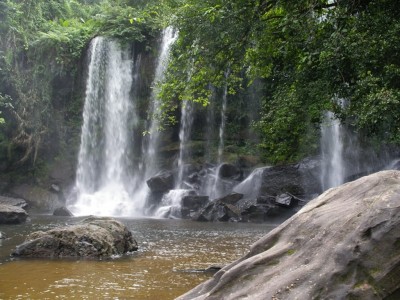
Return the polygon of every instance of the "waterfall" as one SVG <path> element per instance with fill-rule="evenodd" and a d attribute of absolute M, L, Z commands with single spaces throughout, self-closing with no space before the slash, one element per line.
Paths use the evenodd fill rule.
<path fill-rule="evenodd" d="M 163 81 L 169 58 L 171 47 L 177 38 L 177 32 L 172 27 L 168 27 L 163 31 L 159 57 L 158 55 L 157 65 L 155 73 L 155 77 L 153 83 L 153 89 L 151 97 L 149 116 L 151 120 L 148 130 L 148 134 L 146 143 L 144 143 L 143 152 L 144 163 L 146 169 L 144 178 L 145 180 L 156 173 L 159 170 L 157 152 L 159 145 L 159 122 L 157 118 L 161 111 L 160 110 L 161 105 L 160 100 L 156 97 L 159 91 L 158 84 Z"/>
<path fill-rule="evenodd" d="M 224 87 L 223 95 L 222 99 L 221 116 L 221 121 L 219 129 L 219 138 L 218 155 L 217 160 L 218 164 L 221 164 L 224 147 L 224 140 L 226 123 L 226 119 L 227 99 L 227 82 Z"/>
<path fill-rule="evenodd" d="M 345 173 L 344 151 L 343 142 L 343 136 L 342 127 L 339 120 L 335 118 L 334 114 L 328 111 L 325 115 L 325 121 L 321 127 L 321 154 L 322 158 L 321 167 L 321 182 L 322 190 L 326 190 L 329 188 L 338 186 L 344 183 Z"/>
<path fill-rule="evenodd" d="M 129 51 L 121 48 L 117 42 L 97 36 L 92 42 L 90 48 L 90 58 L 83 116 L 83 122 L 76 180 L 76 202 L 69 206 L 74 215 L 86 215 L 93 214 L 97 215 L 130 216 L 137 214 L 139 208 L 131 201 L 129 185 L 133 179 L 129 169 L 130 147 L 132 143 L 131 130 L 130 126 L 135 126 L 136 115 L 135 108 L 131 101 L 130 96 L 133 80 L 139 76 L 133 72 L 138 72 L 138 66 L 134 67 Z"/>
<path fill-rule="evenodd" d="M 193 118 L 193 103 L 190 101 L 183 101 L 181 109 L 181 121 L 179 134 L 180 144 L 180 148 L 178 160 L 178 175 L 177 180 L 175 186 L 177 188 L 183 188 L 184 183 L 183 179 L 185 171 L 185 162 L 189 155 L 189 149 L 188 144 L 190 137 L 191 130 Z"/>
<path fill-rule="evenodd" d="M 224 189 L 219 175 L 221 163 L 222 163 L 222 158 L 224 147 L 224 141 L 226 122 L 227 97 L 227 83 L 225 83 L 222 99 L 222 103 L 221 110 L 220 114 L 221 120 L 219 128 L 219 139 L 217 159 L 217 165 L 214 176 L 214 181 L 208 195 L 213 199 L 220 197 L 224 193 Z M 227 74 L 224 75 L 227 77 Z"/>

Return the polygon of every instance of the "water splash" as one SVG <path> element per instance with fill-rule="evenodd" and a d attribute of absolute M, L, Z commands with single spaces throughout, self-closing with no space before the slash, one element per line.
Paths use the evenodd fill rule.
<path fill-rule="evenodd" d="M 262 168 L 258 168 L 254 169 L 250 175 L 233 189 L 234 192 L 239 193 L 244 195 L 244 197 L 254 199 L 258 197 L 262 185 L 263 175 L 264 171 L 270 167 L 260 167 Z"/>
<path fill-rule="evenodd" d="M 190 191 L 186 189 L 175 189 L 170 191 L 162 197 L 161 205 L 155 214 L 155 217 L 162 218 L 181 218 L 181 211 L 182 201 L 183 197 L 184 197 L 190 194 Z"/>

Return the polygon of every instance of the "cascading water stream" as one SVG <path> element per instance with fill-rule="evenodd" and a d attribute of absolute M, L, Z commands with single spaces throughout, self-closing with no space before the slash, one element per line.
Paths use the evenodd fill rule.
<path fill-rule="evenodd" d="M 344 183 L 345 171 L 345 165 L 343 151 L 344 151 L 342 130 L 340 120 L 336 119 L 332 112 L 327 112 L 325 115 L 325 121 L 321 128 L 321 154 L 322 158 L 321 169 L 321 185 L 323 191 L 332 187 L 336 187 Z"/>
<path fill-rule="evenodd" d="M 130 120 L 137 120 L 135 108 L 131 101 L 130 96 L 133 80 L 139 75 L 131 73 L 138 71 L 138 66 L 133 70 L 132 60 L 127 49 L 122 49 L 116 41 L 98 37 L 92 41 L 90 51 L 90 58 L 83 116 L 83 122 L 77 172 L 76 185 L 77 200 L 69 205 L 71 210 L 76 215 L 89 215 L 134 216 L 140 209 L 131 201 L 129 185 L 133 179 L 128 168 L 129 164 L 130 148 L 132 143 L 130 132 L 135 124 Z"/>
<path fill-rule="evenodd" d="M 218 150 L 217 163 L 217 167 L 215 171 L 214 181 L 208 193 L 209 197 L 213 199 L 220 197 L 224 192 L 224 191 L 219 174 L 222 161 L 222 157 L 224 148 L 224 141 L 226 122 L 227 99 L 227 88 L 228 90 L 227 84 L 225 84 L 222 99 L 221 116 L 221 120 L 219 130 L 219 141 Z M 227 74 L 224 75 L 227 77 Z"/>
<path fill-rule="evenodd" d="M 179 134 L 180 144 L 180 150 L 178 160 L 178 175 L 177 180 L 175 184 L 175 189 L 182 189 L 184 186 L 183 178 L 185 169 L 185 162 L 189 155 L 189 149 L 188 144 L 190 137 L 191 130 L 193 119 L 193 105 L 191 101 L 186 101 L 182 103 L 181 112 L 181 122 Z"/>
<path fill-rule="evenodd" d="M 159 122 L 157 117 L 160 112 L 161 103 L 157 96 L 159 91 L 158 87 L 159 83 L 163 81 L 165 72 L 167 67 L 170 54 L 171 47 L 178 37 L 177 32 L 171 27 L 166 27 L 163 32 L 160 53 L 157 61 L 157 65 L 155 73 L 155 77 L 153 83 L 153 89 L 151 97 L 150 109 L 149 116 L 152 118 L 148 130 L 148 138 L 143 148 L 143 154 L 145 169 L 145 173 L 144 178 L 147 179 L 158 171 L 159 171 L 157 152 L 159 144 Z"/>

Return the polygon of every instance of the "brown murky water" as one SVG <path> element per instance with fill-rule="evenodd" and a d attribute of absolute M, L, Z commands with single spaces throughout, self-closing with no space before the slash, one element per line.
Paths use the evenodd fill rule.
<path fill-rule="evenodd" d="M 0 226 L 0 230 L 10 238 L 0 241 L 0 299 L 155 299 L 162 300 L 173 299 L 209 278 L 212 274 L 197 271 L 215 265 L 223 265 L 233 261 L 247 252 L 251 244 L 275 227 L 271 224 L 202 223 L 180 220 L 138 219 L 137 220 L 121 219 L 131 230 L 140 247 L 139 251 L 131 255 L 104 261 L 72 260 L 40 260 L 12 259 L 9 255 L 16 245 L 23 241 L 27 233 L 38 230 L 46 230 L 56 226 L 75 223 L 81 219 L 74 218 L 57 218 L 50 216 L 33 216 L 30 223 L 22 225 Z"/>

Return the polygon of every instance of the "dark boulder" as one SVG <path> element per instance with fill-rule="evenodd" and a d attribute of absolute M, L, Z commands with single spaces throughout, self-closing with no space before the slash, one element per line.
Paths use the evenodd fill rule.
<path fill-rule="evenodd" d="M 147 180 L 147 184 L 152 193 L 158 194 L 161 193 L 165 193 L 174 188 L 174 177 L 172 172 L 168 171 L 161 171 L 159 173 Z"/>
<path fill-rule="evenodd" d="M 276 166 L 263 170 L 261 189 L 260 187 L 260 195 L 275 196 L 286 193 L 289 193 L 295 196 L 306 198 L 308 196 L 320 191 L 320 186 L 319 179 L 317 178 L 315 173 L 306 168 L 306 165 L 292 164 L 294 165 Z"/>
<path fill-rule="evenodd" d="M 241 212 L 239 208 L 235 205 L 243 196 L 242 194 L 234 193 L 221 198 L 214 200 L 210 202 L 202 209 L 198 213 L 194 215 L 193 219 L 197 221 L 215 221 L 226 222 L 228 221 L 233 222 L 237 222 L 241 221 Z"/>
<path fill-rule="evenodd" d="M 234 177 L 239 175 L 240 171 L 237 167 L 231 164 L 225 163 L 224 163 L 220 165 L 218 169 L 218 176 L 222 178 L 229 178 Z"/>
<path fill-rule="evenodd" d="M 72 212 L 67 208 L 64 206 L 62 207 L 56 208 L 53 213 L 54 216 L 73 216 Z"/>
<path fill-rule="evenodd" d="M 182 218 L 190 218 L 192 213 L 197 212 L 209 202 L 209 197 L 207 196 L 187 195 L 182 198 L 181 207 L 181 212 Z"/>
<path fill-rule="evenodd" d="M 18 224 L 22 223 L 26 221 L 28 217 L 28 215 L 26 211 L 20 207 L 17 206 L 0 204 L 0 224 Z"/>
<path fill-rule="evenodd" d="M 12 256 L 29 257 L 55 258 L 68 257 L 97 258 L 110 258 L 116 255 L 120 255 L 129 252 L 138 250 L 137 242 L 133 239 L 131 232 L 121 223 L 111 218 L 100 218 L 90 217 L 75 225 L 52 229 L 46 232 L 41 231 L 32 233 L 28 236 L 27 241 L 17 247 Z"/>
<path fill-rule="evenodd" d="M 329 190 L 310 202 L 297 213 L 254 244 L 248 254 L 217 272 L 211 279 L 178 298 L 179 300 L 192 299 L 200 300 L 207 299 L 371 299 L 398 299 L 400 288 L 400 249 L 399 245 L 400 235 L 400 171 L 383 171 L 357 180 Z"/>

